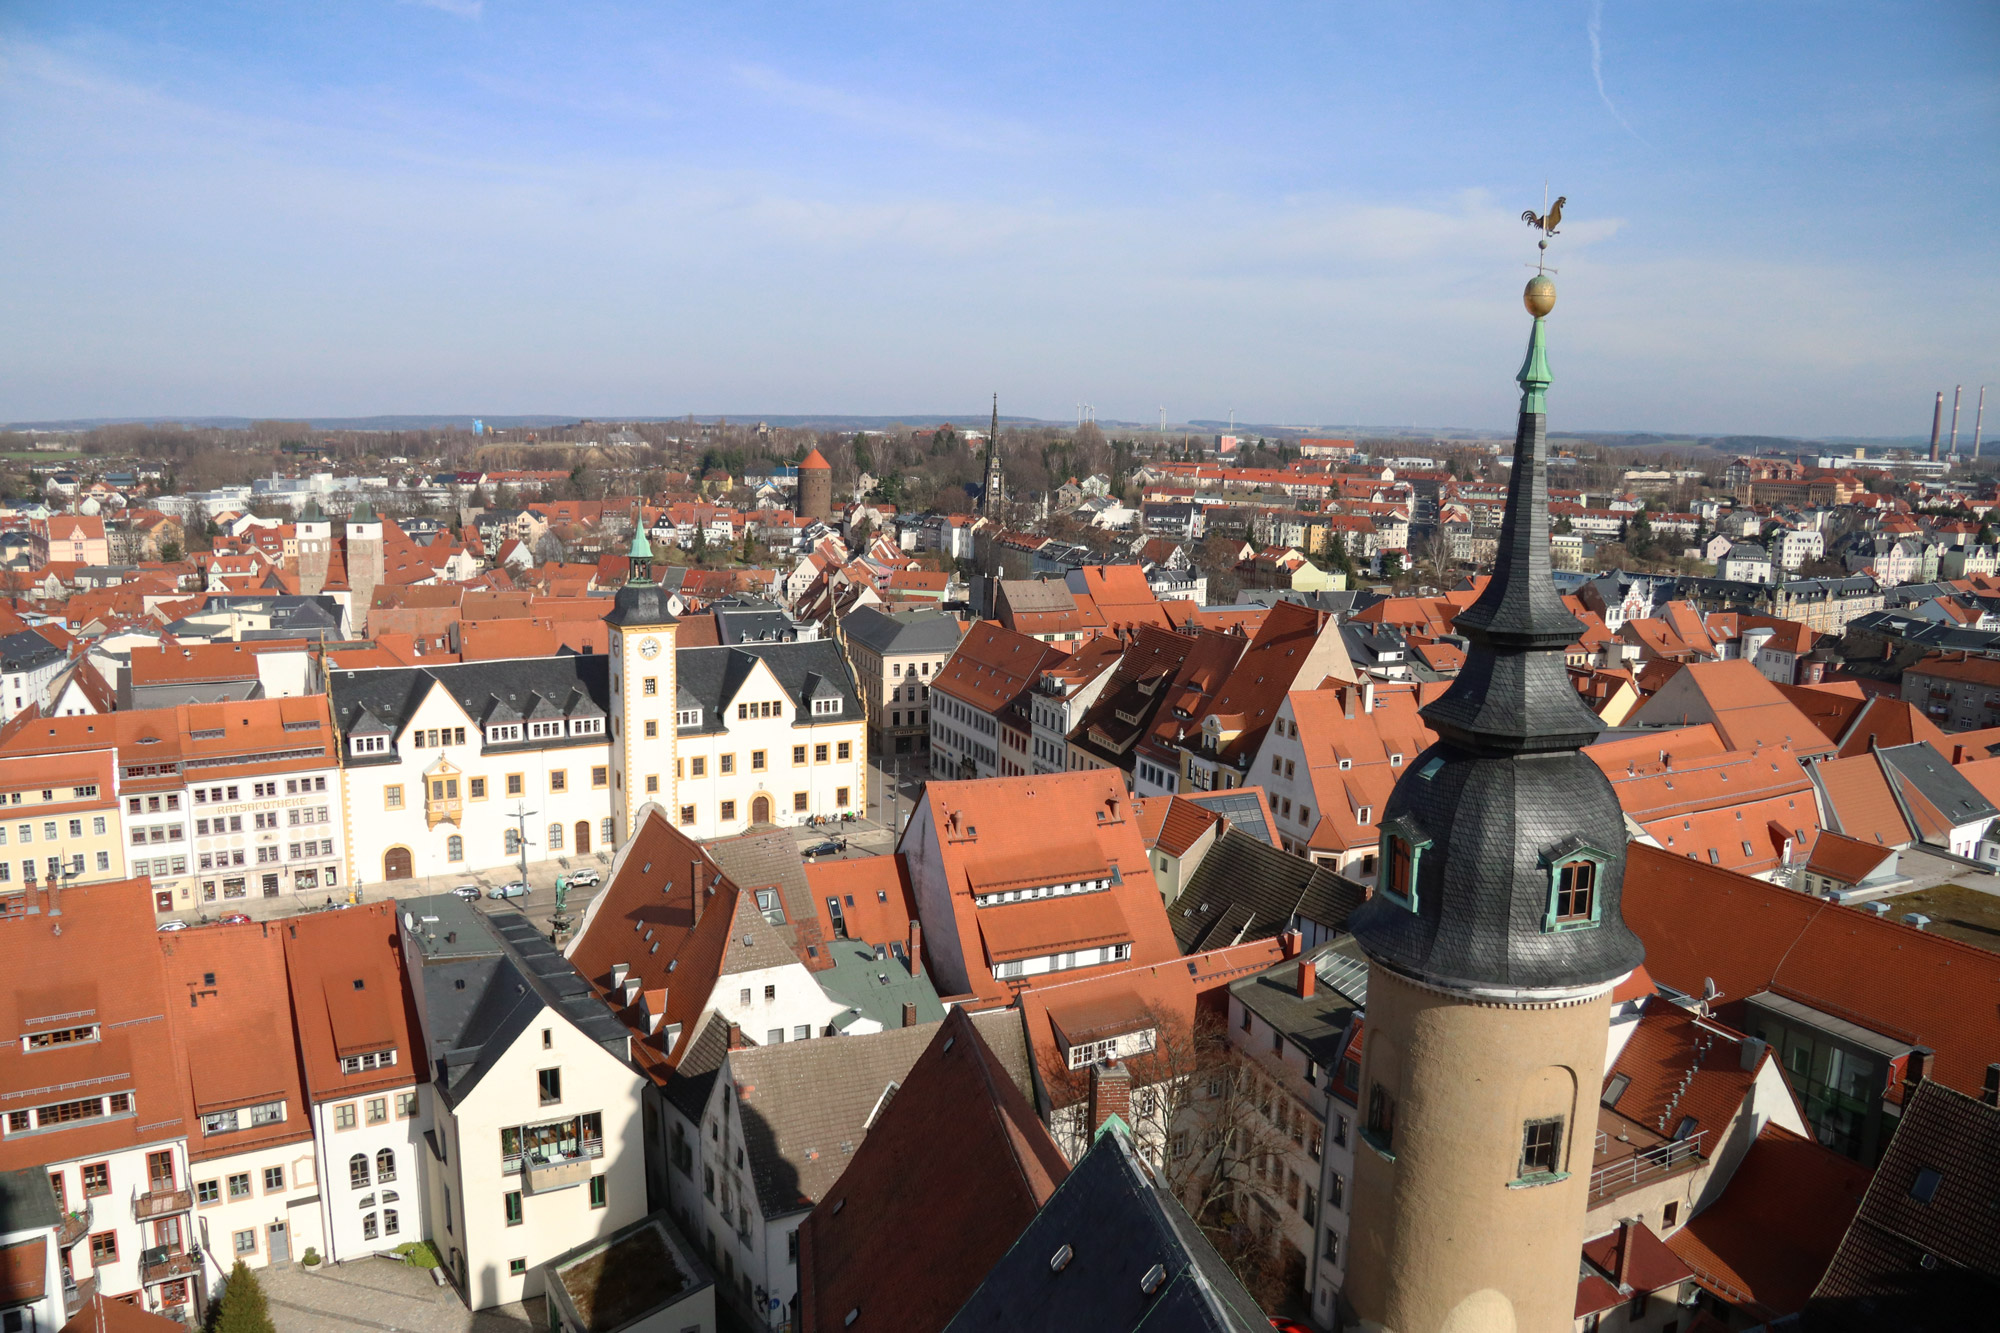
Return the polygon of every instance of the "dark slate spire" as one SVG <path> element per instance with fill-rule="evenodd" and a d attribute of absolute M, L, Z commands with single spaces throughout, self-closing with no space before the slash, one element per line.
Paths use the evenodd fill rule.
<path fill-rule="evenodd" d="M 1519 380 L 1523 390 L 1507 501 L 1494 572 L 1478 600 L 1456 618 L 1456 630 L 1472 641 L 1465 667 L 1448 693 L 1422 711 L 1435 730 L 1472 749 L 1505 752 L 1575 749 L 1596 739 L 1603 727 L 1569 683 L 1562 651 L 1579 637 L 1584 627 L 1564 606 L 1552 582 L 1548 510 L 1545 393 L 1550 384 L 1543 316 L 1537 313 Z M 1553 285 L 1543 289 L 1553 308 Z"/>
<path fill-rule="evenodd" d="M 1570 685 L 1562 653 L 1583 628 L 1564 607 L 1550 577 L 1545 394 L 1550 385 L 1544 318 L 1554 305 L 1554 284 L 1538 273 L 1525 296 L 1535 320 L 1519 382 L 1523 388 L 1508 501 L 1494 573 L 1477 601 L 1455 623 L 1472 644 L 1465 667 L 1445 695 L 1422 711 L 1441 739 L 1406 769 L 1383 812 L 1382 876 L 1379 891 L 1352 914 L 1348 925 L 1371 960 L 1438 986 L 1486 993 L 1573 992 L 1606 984 L 1639 965 L 1644 949 L 1622 920 L 1620 906 L 1626 839 L 1623 813 L 1608 778 L 1581 751 L 1603 728 Z M 1589 863 L 1593 894 L 1584 920 L 1561 918 L 1554 892 L 1563 866 Z"/>
<path fill-rule="evenodd" d="M 667 595 L 652 576 L 653 551 L 644 529 L 643 515 L 628 552 L 628 579 L 615 596 L 613 610 L 605 617 L 608 623 L 622 627 L 673 624 L 678 622 L 668 608 Z"/>

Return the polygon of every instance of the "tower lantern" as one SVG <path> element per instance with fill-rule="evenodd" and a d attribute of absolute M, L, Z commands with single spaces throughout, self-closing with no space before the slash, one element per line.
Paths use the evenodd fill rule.
<path fill-rule="evenodd" d="M 1610 782 L 1581 750 L 1602 728 L 1568 682 L 1563 651 L 1582 631 L 1551 582 L 1545 398 L 1551 382 L 1544 322 L 1555 306 L 1555 283 L 1540 270 L 1523 293 L 1533 322 L 1524 363 L 1512 475 L 1493 576 L 1456 624 L 1472 645 L 1452 688 L 1422 711 L 1440 739 L 1406 768 L 1383 812 L 1377 892 L 1349 920 L 1371 964 L 1353 1209 L 1369 1223 L 1355 1234 L 1344 1293 L 1366 1329 L 1405 1333 L 1568 1328 L 1572 1320 L 1612 990 L 1644 953 L 1619 911 L 1626 838 L 1622 812 Z"/>

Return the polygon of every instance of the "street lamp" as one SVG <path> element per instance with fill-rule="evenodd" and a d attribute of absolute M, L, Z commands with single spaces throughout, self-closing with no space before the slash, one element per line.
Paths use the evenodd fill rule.
<path fill-rule="evenodd" d="M 525 819 L 540 812 L 526 810 L 523 804 L 518 804 L 511 817 L 517 820 L 517 842 L 520 859 L 520 881 L 524 889 L 524 899 L 530 888 L 527 867 L 528 863 L 527 850 L 531 844 L 526 835 Z"/>

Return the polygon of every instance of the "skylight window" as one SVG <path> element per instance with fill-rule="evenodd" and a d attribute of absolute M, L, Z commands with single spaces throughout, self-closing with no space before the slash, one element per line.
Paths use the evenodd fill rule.
<path fill-rule="evenodd" d="M 1909 1197 L 1919 1203 L 1926 1204 L 1931 1203 L 1942 1180 L 1941 1173 L 1934 1168 L 1924 1167 L 1919 1169 L 1909 1191 Z"/>

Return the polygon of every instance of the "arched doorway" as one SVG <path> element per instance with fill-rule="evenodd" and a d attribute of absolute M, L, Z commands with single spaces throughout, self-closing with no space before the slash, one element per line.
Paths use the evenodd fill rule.
<path fill-rule="evenodd" d="M 397 846 L 386 850 L 384 857 L 384 880 L 400 880 L 412 878 L 412 854 L 407 847 Z"/>
<path fill-rule="evenodd" d="M 751 808 L 751 818 L 753 824 L 762 824 L 771 822 L 771 805 L 769 797 L 761 794 L 754 797 Z"/>
<path fill-rule="evenodd" d="M 574 848 L 576 853 L 580 855 L 588 853 L 591 849 L 591 827 L 588 820 L 580 820 L 575 823 L 574 832 Z"/>

